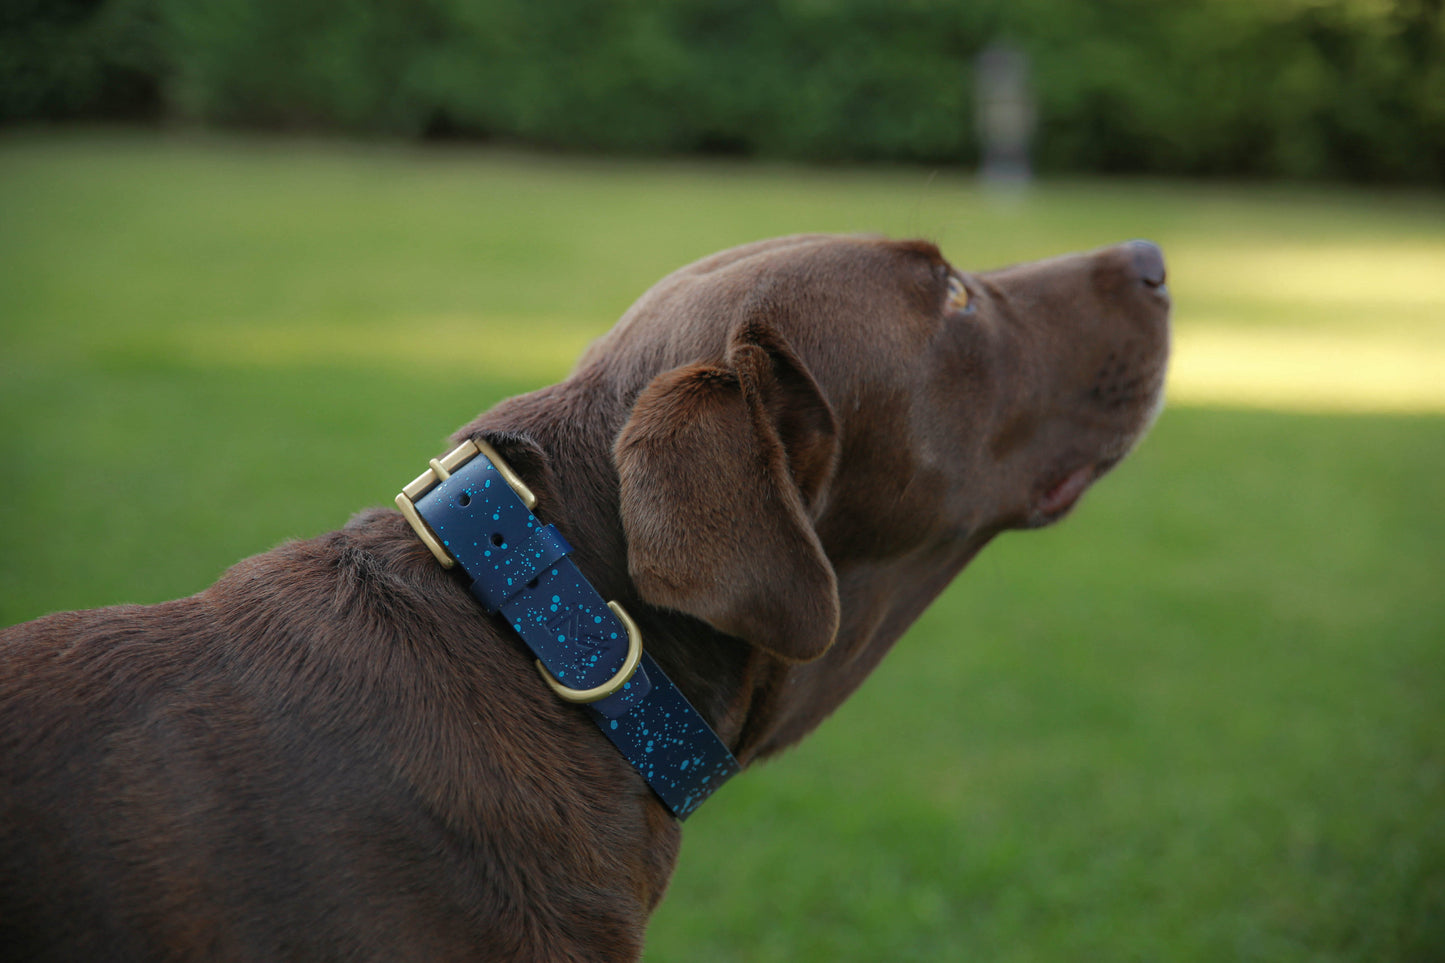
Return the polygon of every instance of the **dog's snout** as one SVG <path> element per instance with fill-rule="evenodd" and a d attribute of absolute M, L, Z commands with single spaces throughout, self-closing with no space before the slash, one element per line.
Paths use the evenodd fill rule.
<path fill-rule="evenodd" d="M 1130 253 L 1130 263 L 1135 275 L 1142 283 L 1151 288 L 1160 288 L 1166 281 L 1166 268 L 1163 253 L 1158 245 L 1148 240 L 1134 240 L 1127 243 Z"/>

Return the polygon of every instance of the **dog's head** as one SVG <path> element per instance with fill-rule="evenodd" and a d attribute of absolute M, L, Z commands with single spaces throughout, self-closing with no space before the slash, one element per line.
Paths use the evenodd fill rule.
<path fill-rule="evenodd" d="M 801 236 L 748 245 L 709 257 L 672 274 L 650 290 L 582 360 L 577 376 L 605 375 L 629 413 L 614 445 L 629 569 L 640 595 L 653 604 L 691 614 L 788 662 L 808 662 L 826 652 L 843 622 L 899 620 L 880 607 L 867 616 L 840 610 L 840 588 L 923 565 L 944 574 L 929 579 L 928 599 L 994 534 L 1004 529 L 1042 526 L 1063 516 L 1093 481 L 1127 453 L 1160 408 L 1169 338 L 1163 257 L 1151 243 L 1138 242 L 977 275 L 953 268 L 933 244 L 853 237 Z"/>

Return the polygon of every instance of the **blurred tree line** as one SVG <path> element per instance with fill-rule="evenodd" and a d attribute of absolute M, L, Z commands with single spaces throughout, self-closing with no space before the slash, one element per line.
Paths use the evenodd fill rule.
<path fill-rule="evenodd" d="M 320 129 L 409 137 L 460 136 L 629 153 L 716 153 L 813 160 L 884 160 L 973 164 L 979 156 L 973 101 L 973 59 L 991 41 L 1006 40 L 1031 55 L 1039 126 L 1035 161 L 1042 170 L 1299 177 L 1445 184 L 1445 0 L 608 0 L 0 0 L 0 123 L 86 118 L 153 119 L 248 127 Z"/>

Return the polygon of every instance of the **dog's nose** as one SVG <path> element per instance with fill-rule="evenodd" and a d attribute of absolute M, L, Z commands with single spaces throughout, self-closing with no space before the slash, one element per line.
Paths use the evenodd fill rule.
<path fill-rule="evenodd" d="M 1148 287 L 1159 288 L 1166 282 L 1166 268 L 1163 254 L 1158 245 L 1146 240 L 1132 240 L 1127 245 L 1130 250 L 1132 267 L 1137 277 Z"/>

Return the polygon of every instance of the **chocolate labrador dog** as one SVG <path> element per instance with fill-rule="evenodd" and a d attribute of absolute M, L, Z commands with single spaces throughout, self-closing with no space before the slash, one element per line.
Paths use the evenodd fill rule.
<path fill-rule="evenodd" d="M 456 433 L 457 449 L 434 462 L 389 509 L 362 512 L 342 530 L 241 561 L 213 586 L 183 601 L 51 615 L 0 635 L 0 957 L 29 960 L 635 960 L 678 853 L 681 819 L 728 775 L 803 738 L 852 692 L 926 606 L 996 533 L 1054 522 L 1135 443 L 1159 409 L 1170 333 L 1162 253 L 1143 241 L 977 275 L 954 269 L 930 242 L 800 235 L 730 249 L 675 272 L 646 293 L 561 383 L 503 402 Z"/>

